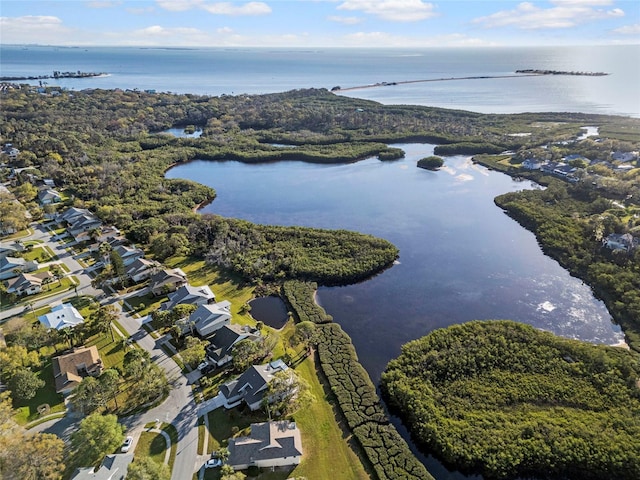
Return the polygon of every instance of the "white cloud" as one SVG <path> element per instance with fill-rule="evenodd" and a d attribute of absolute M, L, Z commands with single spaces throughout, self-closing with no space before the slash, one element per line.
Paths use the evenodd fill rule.
<path fill-rule="evenodd" d="M 629 25 L 628 25 L 620 27 L 614 30 L 613 31 L 613 32 L 626 35 L 640 35 L 640 23 L 637 24 Z"/>
<path fill-rule="evenodd" d="M 157 0 L 158 6 L 169 11 L 184 11 L 194 9 L 201 9 L 216 15 L 243 16 L 249 16 L 262 15 L 271 13 L 271 8 L 265 2 L 248 2 L 244 4 L 237 4 L 230 2 L 206 2 L 203 0 Z"/>
<path fill-rule="evenodd" d="M 166 10 L 173 11 L 185 11 L 200 6 L 203 2 L 203 0 L 157 0 L 158 6 Z"/>
<path fill-rule="evenodd" d="M 548 8 L 541 8 L 529 2 L 519 3 L 515 9 L 501 11 L 491 15 L 474 19 L 474 23 L 482 24 L 488 28 L 511 26 L 523 29 L 542 29 L 567 28 L 591 21 L 624 16 L 624 11 L 618 8 L 609 10 L 594 7 L 601 7 L 611 5 L 612 0 L 555 0 L 551 2 L 555 6 Z"/>
<path fill-rule="evenodd" d="M 222 27 L 217 29 L 216 28 L 216 33 L 221 34 L 230 34 L 234 32 L 234 31 L 232 28 L 228 27 Z"/>
<path fill-rule="evenodd" d="M 250 16 L 263 15 L 271 13 L 271 9 L 265 2 L 249 2 L 242 5 L 237 5 L 230 2 L 217 2 L 210 4 L 203 4 L 201 8 L 213 14 L 221 15 L 240 16 Z"/>
<path fill-rule="evenodd" d="M 180 35 L 178 36 L 193 35 L 201 35 L 203 32 L 195 28 L 181 27 L 171 28 L 167 28 L 157 25 L 146 27 L 146 28 L 137 30 L 133 32 L 134 36 L 164 37 L 173 36 Z"/>
<path fill-rule="evenodd" d="M 346 25 L 354 25 L 362 22 L 362 18 L 358 17 L 330 16 L 327 19 L 334 22 L 339 23 Z"/>
<path fill-rule="evenodd" d="M 406 22 L 423 20 L 436 16 L 434 9 L 434 5 L 430 3 L 426 3 L 421 0 L 346 0 L 336 8 L 339 10 L 358 11 L 377 16 L 385 20 Z"/>
<path fill-rule="evenodd" d="M 2 43 L 14 44 L 33 43 L 35 38 L 40 43 L 59 43 L 60 38 L 66 38 L 73 30 L 64 26 L 60 18 L 53 16 L 33 16 L 14 17 L 0 17 L 0 28 Z"/>
<path fill-rule="evenodd" d="M 97 1 L 92 1 L 86 2 L 87 7 L 96 9 L 111 8 L 118 6 L 122 4 L 122 1 L 110 1 L 102 0 L 104 1 L 99 1 L 95 0 Z"/>

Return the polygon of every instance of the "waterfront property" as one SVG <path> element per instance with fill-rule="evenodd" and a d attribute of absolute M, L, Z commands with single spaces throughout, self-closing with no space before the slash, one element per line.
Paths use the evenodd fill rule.
<path fill-rule="evenodd" d="M 197 331 L 199 335 L 205 337 L 212 334 L 224 326 L 229 326 L 231 319 L 231 315 L 230 311 L 231 303 L 227 300 L 213 304 L 205 304 L 199 305 L 197 309 L 190 315 L 188 321 L 189 325 L 193 325 Z"/>
<path fill-rule="evenodd" d="M 234 324 L 229 325 L 225 325 L 218 329 L 213 336 L 208 339 L 210 343 L 206 348 L 208 359 L 218 367 L 222 366 L 230 362 L 233 359 L 231 353 L 234 345 L 243 340 L 247 340 L 256 341 L 262 338 L 259 331 L 246 326 Z"/>
<path fill-rule="evenodd" d="M 264 365 L 253 365 L 237 378 L 223 384 L 220 388 L 220 394 L 224 403 L 225 408 L 232 408 L 238 406 L 243 402 L 253 411 L 257 410 L 261 405 L 266 389 L 276 373 L 288 370 L 287 366 L 281 359 Z"/>
<path fill-rule="evenodd" d="M 263 468 L 299 465 L 303 453 L 301 435 L 296 423 L 285 420 L 251 424 L 251 432 L 249 436 L 229 439 L 228 449 L 229 453 L 228 464 L 236 470 L 242 470 L 252 466 Z"/>

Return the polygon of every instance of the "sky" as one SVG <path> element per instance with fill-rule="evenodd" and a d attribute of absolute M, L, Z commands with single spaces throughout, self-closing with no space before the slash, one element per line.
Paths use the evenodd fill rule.
<path fill-rule="evenodd" d="M 0 0 L 0 44 L 34 44 L 79 46 L 242 47 L 437 47 L 640 44 L 640 0 L 533 0 L 529 1 L 457 0 L 278 0 L 250 1 L 178 0 L 150 0 L 130 1 L 108 0 Z"/>

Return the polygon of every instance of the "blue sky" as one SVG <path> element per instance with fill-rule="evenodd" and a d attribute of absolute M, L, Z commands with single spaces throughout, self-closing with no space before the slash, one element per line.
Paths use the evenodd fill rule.
<path fill-rule="evenodd" d="M 386 47 L 564 45 L 640 44 L 640 0 L 559 0 L 501 1 L 467 0 L 277 0 L 251 1 L 167 0 L 122 1 L 114 0 L 63 0 L 47 1 L 25 0 L 2 0 L 0 7 L 0 43 L 6 44 L 177 46 L 360 47 Z"/>

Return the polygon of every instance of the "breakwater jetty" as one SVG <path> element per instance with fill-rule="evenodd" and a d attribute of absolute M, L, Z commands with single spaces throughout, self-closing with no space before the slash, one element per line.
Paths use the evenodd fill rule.
<path fill-rule="evenodd" d="M 517 70 L 515 74 L 503 75 L 472 76 L 458 77 L 448 77 L 429 79 L 411 80 L 388 82 L 380 82 L 372 84 L 348 87 L 335 86 L 330 90 L 333 92 L 340 92 L 360 89 L 392 86 L 416 83 L 439 82 L 445 81 L 464 80 L 496 79 L 511 78 L 518 78 L 549 75 L 595 76 L 605 76 L 609 73 L 597 72 L 575 72 L 567 71 L 547 70 L 528 69 L 524 70 Z"/>
<path fill-rule="evenodd" d="M 549 75 L 559 75 L 582 76 L 605 76 L 609 73 L 601 72 L 593 72 L 571 71 L 545 70 L 533 69 L 525 69 L 523 70 L 516 70 L 516 73 L 521 74 Z"/>
<path fill-rule="evenodd" d="M 64 78 L 89 78 L 103 76 L 108 74 L 102 72 L 98 73 L 94 72 L 83 72 L 79 71 L 73 72 L 67 72 L 55 71 L 50 75 L 28 76 L 4 76 L 0 77 L 0 81 L 10 81 L 33 80 L 61 79 Z"/>

